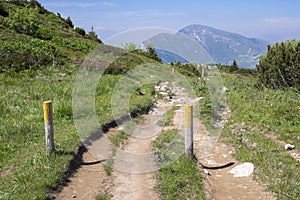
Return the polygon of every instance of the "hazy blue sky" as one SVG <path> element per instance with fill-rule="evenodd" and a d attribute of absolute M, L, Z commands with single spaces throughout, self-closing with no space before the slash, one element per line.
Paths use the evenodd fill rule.
<path fill-rule="evenodd" d="M 148 27 L 158 27 L 178 30 L 190 24 L 201 24 L 210 26 L 232 32 L 242 34 L 248 37 L 257 37 L 272 42 L 290 39 L 300 39 L 300 0 L 253 0 L 249 1 L 239 0 L 149 0 L 145 1 L 139 0 L 81 0 L 39 0 L 48 10 L 56 13 L 58 12 L 64 17 L 70 16 L 75 26 L 79 26 L 84 28 L 88 31 L 93 27 L 100 38 L 104 40 L 109 37 L 117 33 L 135 28 Z"/>

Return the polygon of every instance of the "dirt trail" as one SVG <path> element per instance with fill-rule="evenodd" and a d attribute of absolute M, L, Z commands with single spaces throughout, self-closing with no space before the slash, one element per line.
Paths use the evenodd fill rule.
<path fill-rule="evenodd" d="M 276 199 L 272 193 L 266 192 L 266 188 L 254 180 L 253 173 L 249 176 L 241 177 L 234 177 L 234 175 L 228 172 L 241 163 L 235 159 L 233 155 L 235 151 L 234 149 L 223 142 L 221 137 L 217 142 L 212 149 L 208 155 L 201 155 L 200 149 L 203 145 L 204 139 L 209 133 L 206 127 L 199 121 L 198 130 L 194 136 L 194 143 L 196 155 L 198 159 L 199 163 L 199 167 L 203 168 L 206 172 L 205 179 L 205 185 L 207 197 L 214 200 L 241 200 L 239 199 L 248 200 L 272 200 Z M 231 112 L 227 109 L 225 113 Z"/>
<path fill-rule="evenodd" d="M 177 104 L 183 103 L 182 98 L 184 97 L 178 93 L 179 88 L 172 88 L 172 92 L 177 92 L 176 96 L 172 97 L 172 101 L 164 92 L 164 90 L 168 90 L 170 86 L 166 83 L 162 83 L 158 89 L 157 87 L 158 92 L 161 91 L 165 95 L 163 99 L 157 102 L 154 110 L 152 110 L 149 114 L 144 116 L 144 120 L 139 124 L 143 124 L 137 128 L 124 147 L 116 153 L 114 167 L 115 169 L 113 173 L 113 186 L 111 192 L 112 196 L 112 200 L 128 199 L 133 200 L 159 200 L 159 195 L 155 189 L 156 181 L 155 175 L 156 175 L 158 169 L 156 157 L 153 154 L 153 150 L 151 146 L 151 142 L 156 139 L 159 134 L 163 130 L 174 128 L 174 126 L 170 126 L 162 127 L 158 125 L 158 121 L 163 120 L 163 114 Z"/>
<path fill-rule="evenodd" d="M 112 183 L 110 193 L 112 196 L 112 200 L 128 199 L 133 200 L 151 200 L 149 199 L 158 200 L 160 195 L 154 190 L 156 183 L 155 177 L 157 168 L 156 163 L 156 159 L 152 153 L 151 142 L 158 136 L 156 135 L 162 128 L 157 126 L 157 123 L 152 119 L 150 115 L 145 115 L 141 123 L 143 128 L 148 131 L 136 130 L 134 134 L 130 137 L 126 143 L 122 148 L 118 149 L 114 158 L 114 169 L 112 175 Z M 154 135 L 148 135 L 150 131 Z"/>
<path fill-rule="evenodd" d="M 168 101 L 159 101 L 155 109 L 148 114 L 144 116 L 144 119 L 125 145 L 117 150 L 114 159 L 114 169 L 111 176 L 106 175 L 102 164 L 98 163 L 89 165 L 81 165 L 73 176 L 69 178 L 67 185 L 60 193 L 56 194 L 56 199 L 95 199 L 95 194 L 108 193 L 112 195 L 112 200 L 120 200 L 124 199 L 137 200 L 156 200 L 160 199 L 158 194 L 155 189 L 156 181 L 155 177 L 157 169 L 156 160 L 152 152 L 151 143 L 162 129 L 168 129 L 173 128 L 182 129 L 183 113 L 182 109 L 177 110 L 173 120 L 175 125 L 171 127 L 161 127 L 156 124 L 161 118 L 162 114 L 175 105 L 186 103 L 192 104 L 201 99 L 193 99 L 187 98 L 187 94 L 180 88 L 173 86 L 171 91 L 177 95 Z M 209 199 L 218 200 L 236 199 L 251 200 L 263 199 L 264 200 L 271 200 L 275 199 L 270 193 L 265 192 L 265 188 L 253 180 L 253 175 L 246 177 L 235 177 L 227 172 L 240 163 L 233 158 L 234 149 L 219 140 L 214 146 L 211 152 L 206 156 L 200 155 L 200 148 L 209 133 L 204 125 L 198 120 L 194 120 L 195 129 L 194 134 L 194 142 L 195 152 L 199 162 L 199 167 L 204 168 L 210 175 L 203 173 L 205 180 L 205 187 L 207 195 Z M 83 162 L 92 162 L 96 160 L 88 152 L 83 154 Z M 172 87 L 165 84 L 161 88 Z M 116 132 L 118 127 L 109 131 Z"/>
<path fill-rule="evenodd" d="M 79 167 L 70 178 L 66 181 L 65 186 L 57 194 L 53 194 L 53 199 L 61 200 L 72 199 L 76 199 L 85 200 L 95 199 L 97 194 L 105 193 L 108 189 L 104 183 L 109 181 L 106 175 L 102 165 L 100 161 L 96 160 L 89 152 L 84 152 L 81 159 L 76 159 L 72 162 L 78 162 Z"/>

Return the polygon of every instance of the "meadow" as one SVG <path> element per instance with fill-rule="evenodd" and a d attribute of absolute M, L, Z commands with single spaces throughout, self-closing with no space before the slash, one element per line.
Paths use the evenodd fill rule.
<path fill-rule="evenodd" d="M 299 90 L 292 88 L 284 88 L 275 90 L 264 87 L 259 83 L 256 75 L 250 74 L 228 73 L 221 70 L 221 74 L 225 87 L 229 89 L 226 93 L 226 100 L 227 104 L 231 110 L 231 115 L 222 132 L 221 139 L 235 147 L 235 157 L 242 162 L 253 162 L 256 168 L 255 173 L 256 179 L 262 184 L 266 184 L 269 190 L 275 193 L 278 199 L 296 199 L 300 196 L 299 182 L 300 178 L 299 173 L 299 169 L 300 163 L 291 157 L 289 152 L 285 150 L 284 145 L 290 143 L 296 145 L 300 143 L 300 112 L 299 107 L 300 97 Z M 202 92 L 207 98 L 200 102 L 200 119 L 205 122 L 206 126 L 209 127 L 211 106 L 209 100 L 209 92 Z"/>
<path fill-rule="evenodd" d="M 1 173 L 0 186 L 0 199 L 44 199 L 48 198 L 49 192 L 56 189 L 59 184 L 63 179 L 73 157 L 77 152 L 77 148 L 81 145 L 81 141 L 74 124 L 72 106 L 72 95 L 75 78 L 78 71 L 78 66 L 71 65 L 60 68 L 50 67 L 46 69 L 35 71 L 24 71 L 18 74 L 4 73 L 0 74 L 1 84 L 0 94 L 1 98 L 0 106 L 1 110 L 0 145 L 0 169 Z M 104 125 L 110 123 L 113 119 L 111 112 L 111 97 L 114 86 L 119 79 L 119 75 L 104 75 L 98 82 L 95 98 L 96 111 L 100 125 Z M 55 139 L 55 153 L 47 155 L 45 149 L 45 138 L 43 116 L 42 103 L 47 100 L 52 100 L 53 104 L 54 129 Z M 131 111 L 137 113 L 142 112 L 152 105 L 152 93 L 142 96 L 137 92 L 132 97 L 132 102 Z"/>

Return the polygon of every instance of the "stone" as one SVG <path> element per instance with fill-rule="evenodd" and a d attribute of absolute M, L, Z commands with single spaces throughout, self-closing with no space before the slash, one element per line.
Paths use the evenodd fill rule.
<path fill-rule="evenodd" d="M 239 165 L 238 165 L 229 171 L 228 173 L 233 174 L 234 177 L 245 177 L 249 176 L 253 173 L 254 169 L 254 165 L 253 164 L 249 162 L 244 162 L 246 163 L 243 163 Z"/>
<path fill-rule="evenodd" d="M 208 175 L 211 176 L 210 172 L 206 169 L 203 169 L 203 172 Z"/>
<path fill-rule="evenodd" d="M 291 150 L 295 149 L 295 146 L 291 144 L 286 144 L 285 147 L 286 150 Z"/>

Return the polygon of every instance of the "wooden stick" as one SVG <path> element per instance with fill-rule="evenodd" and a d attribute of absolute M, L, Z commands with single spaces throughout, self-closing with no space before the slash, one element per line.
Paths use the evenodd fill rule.
<path fill-rule="evenodd" d="M 185 155 L 190 158 L 193 158 L 194 154 L 193 147 L 193 106 L 191 105 L 185 105 L 184 108 L 184 126 L 185 144 Z"/>
<path fill-rule="evenodd" d="M 52 101 L 46 101 L 44 102 L 43 102 L 44 120 L 45 131 L 46 145 L 46 150 L 47 154 L 51 154 L 54 150 L 54 135 L 53 120 L 52 103 Z"/>

